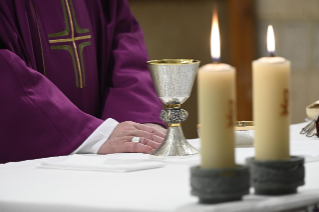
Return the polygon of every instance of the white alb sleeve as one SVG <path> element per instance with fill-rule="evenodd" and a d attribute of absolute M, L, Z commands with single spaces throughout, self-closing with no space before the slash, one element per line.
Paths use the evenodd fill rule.
<path fill-rule="evenodd" d="M 81 146 L 80 146 L 74 151 L 70 154 L 96 154 L 100 148 L 109 137 L 119 122 L 111 118 L 110 118 L 106 120 L 85 140 Z"/>

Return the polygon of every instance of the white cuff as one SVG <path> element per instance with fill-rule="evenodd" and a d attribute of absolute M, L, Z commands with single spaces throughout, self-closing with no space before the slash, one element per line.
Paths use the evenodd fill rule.
<path fill-rule="evenodd" d="M 106 120 L 83 142 L 81 146 L 71 153 L 72 154 L 96 154 L 100 148 L 106 141 L 109 137 L 119 122 L 111 118 L 110 118 Z"/>

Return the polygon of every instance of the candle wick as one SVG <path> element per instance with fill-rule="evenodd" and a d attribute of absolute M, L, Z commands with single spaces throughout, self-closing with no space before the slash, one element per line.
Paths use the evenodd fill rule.
<path fill-rule="evenodd" d="M 274 52 L 270 52 L 272 53 L 269 53 L 269 57 L 275 57 L 275 56 Z"/>
<path fill-rule="evenodd" d="M 211 60 L 212 58 L 212 63 L 215 64 L 219 64 L 220 63 L 219 58 L 216 58 L 212 57 Z"/>

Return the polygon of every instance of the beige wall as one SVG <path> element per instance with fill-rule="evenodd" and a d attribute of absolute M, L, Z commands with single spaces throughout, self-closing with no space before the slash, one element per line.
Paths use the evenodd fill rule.
<path fill-rule="evenodd" d="M 210 36 L 213 1 L 207 0 L 129 0 L 130 6 L 133 13 L 141 25 L 143 29 L 148 50 L 151 59 L 177 58 L 186 58 L 197 59 L 201 61 L 201 65 L 206 64 L 211 62 L 210 55 Z M 189 112 L 189 117 L 183 124 L 184 133 L 186 138 L 198 138 L 196 129 L 197 121 L 197 83 L 195 82 L 191 96 L 182 107 Z M 222 17 L 226 8 L 222 0 L 218 9 Z M 227 62 L 228 58 L 227 51 L 222 51 L 223 62 Z M 221 30 L 227 35 L 226 30 L 223 26 L 226 19 L 221 20 Z M 225 44 L 222 48 L 227 48 Z"/>

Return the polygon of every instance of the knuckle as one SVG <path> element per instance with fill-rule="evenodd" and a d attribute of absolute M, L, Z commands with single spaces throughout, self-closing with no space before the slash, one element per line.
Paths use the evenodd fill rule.
<path fill-rule="evenodd" d="M 150 127 L 150 133 L 155 133 L 156 131 L 154 128 Z"/>
<path fill-rule="evenodd" d="M 155 134 L 152 133 L 150 137 L 152 138 L 150 139 L 154 141 L 156 137 Z"/>
<path fill-rule="evenodd" d="M 140 143 L 145 144 L 147 143 L 147 139 L 143 137 L 143 139 L 142 137 Z"/>
<path fill-rule="evenodd" d="M 152 140 L 152 134 L 148 134 L 147 136 L 147 140 L 148 139 Z"/>
<path fill-rule="evenodd" d="M 127 130 L 125 131 L 131 130 L 131 127 L 127 126 L 125 126 L 123 130 Z"/>
<path fill-rule="evenodd" d="M 154 130 L 152 127 L 153 126 L 145 125 L 144 124 L 145 128 L 146 129 L 148 129 L 146 130 L 150 132 Z"/>

